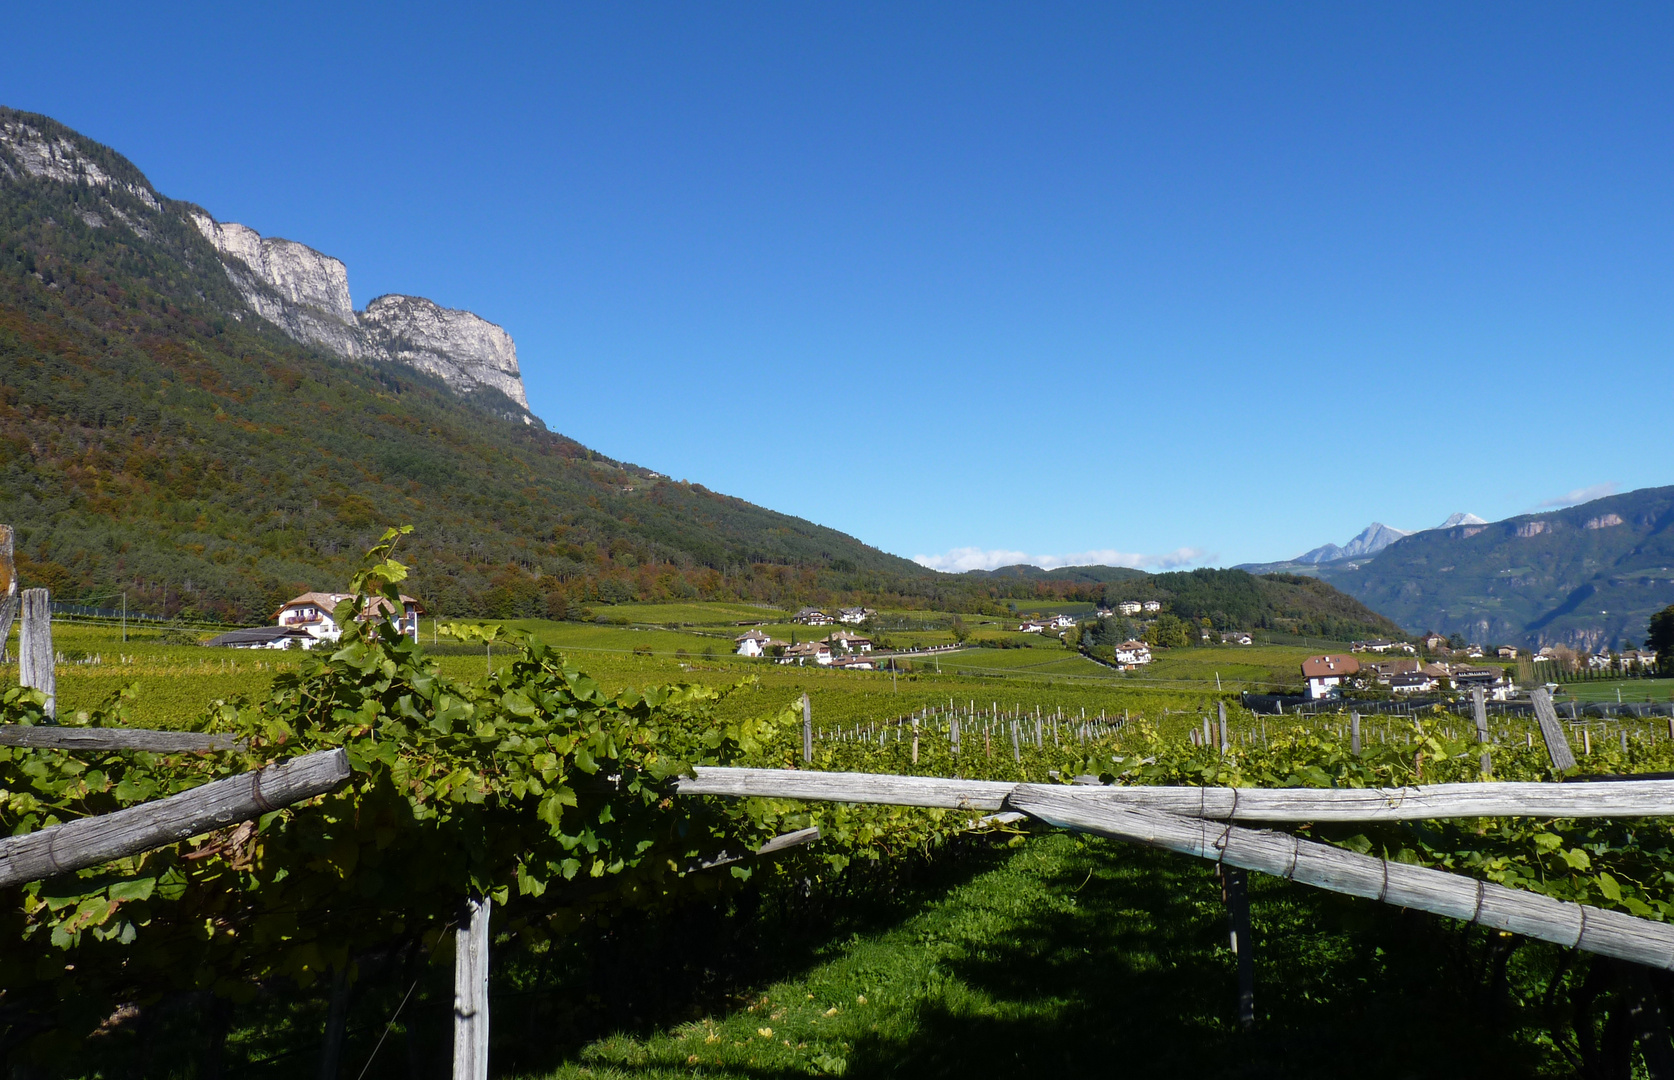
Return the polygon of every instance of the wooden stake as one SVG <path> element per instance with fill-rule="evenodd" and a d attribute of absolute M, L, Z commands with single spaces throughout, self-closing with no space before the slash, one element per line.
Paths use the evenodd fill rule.
<path fill-rule="evenodd" d="M 1556 714 L 1549 692 L 1543 687 L 1536 687 L 1530 693 L 1537 720 L 1554 769 L 1560 772 L 1575 768 L 1576 761 Z"/>
<path fill-rule="evenodd" d="M 456 935 L 453 1065 L 452 1080 L 488 1080 L 489 1010 L 488 990 L 490 898 L 467 900 Z"/>
<path fill-rule="evenodd" d="M 1473 715 L 1479 743 L 1486 744 L 1490 741 L 1490 737 L 1486 715 L 1486 699 L 1484 689 L 1480 686 L 1472 688 L 1472 699 Z M 1491 762 L 1489 753 L 1484 749 L 1480 762 L 1480 770 L 1485 776 L 1490 773 Z"/>
<path fill-rule="evenodd" d="M 43 691 L 47 696 L 45 711 L 49 717 L 56 717 L 55 681 L 55 656 L 52 643 L 50 602 L 48 590 L 41 588 L 23 590 L 19 658 L 19 681 L 21 685 Z"/>
<path fill-rule="evenodd" d="M 1248 876 L 1244 869 L 1223 864 L 1218 867 L 1222 884 L 1222 898 L 1228 914 L 1230 946 L 1236 958 L 1238 995 L 1238 1022 L 1243 1031 L 1250 1031 L 1253 1027 L 1255 1016 L 1253 994 L 1253 947 L 1248 890 Z"/>
<path fill-rule="evenodd" d="M 1217 701 L 1219 728 L 1221 751 L 1224 754 L 1229 752 L 1231 748 L 1228 731 L 1228 722 L 1225 701 Z"/>
<path fill-rule="evenodd" d="M 803 761 L 810 764 L 812 760 L 812 739 L 811 704 L 808 695 L 804 691 L 801 700 L 803 723 Z"/>
<path fill-rule="evenodd" d="M 1357 756 L 1361 753 L 1361 720 L 1358 712 L 1350 712 L 1350 729 L 1351 753 Z"/>

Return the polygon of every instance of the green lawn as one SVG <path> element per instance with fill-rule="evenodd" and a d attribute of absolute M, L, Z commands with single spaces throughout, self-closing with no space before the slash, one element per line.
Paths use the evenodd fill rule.
<path fill-rule="evenodd" d="M 564 1064 L 515 1074 L 554 1080 L 846 1076 L 851 1078 L 1091 1075 L 1148 1076 L 1517 1076 L 1535 1073 L 1533 1006 L 1497 1027 L 1487 1023 L 1479 990 L 1451 966 L 1456 926 L 1363 901 L 1346 901 L 1266 877 L 1253 880 L 1258 1027 L 1246 1035 L 1234 1023 L 1235 970 L 1212 868 L 1199 861 L 1052 833 L 978 858 L 968 874 L 922 890 L 895 920 L 811 945 L 806 960 L 680 1022 L 624 1024 L 615 1032 L 563 1051 Z"/>

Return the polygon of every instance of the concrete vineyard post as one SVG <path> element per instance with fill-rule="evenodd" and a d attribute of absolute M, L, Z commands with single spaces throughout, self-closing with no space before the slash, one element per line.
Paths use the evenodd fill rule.
<path fill-rule="evenodd" d="M 47 696 L 45 711 L 49 717 L 56 717 L 54 650 L 52 645 L 50 600 L 48 590 L 41 588 L 23 590 L 22 596 L 22 618 L 19 653 L 19 681 L 21 685 L 44 691 Z"/>
<path fill-rule="evenodd" d="M 911 760 L 914 765 L 918 764 L 919 754 L 920 729 L 919 718 L 915 715 L 912 719 L 912 727 Z"/>
<path fill-rule="evenodd" d="M 1361 720 L 1358 712 L 1351 712 L 1350 721 L 1351 753 L 1357 757 L 1361 751 Z"/>
<path fill-rule="evenodd" d="M 1231 748 L 1229 736 L 1226 706 L 1224 701 L 1217 701 L 1221 753 L 1229 753 Z"/>
<path fill-rule="evenodd" d="M 488 994 L 490 898 L 483 897 L 467 900 L 456 934 L 453 1064 L 452 1080 L 488 1080 L 489 1007 Z"/>
<path fill-rule="evenodd" d="M 1543 687 L 1536 687 L 1530 694 L 1536 717 L 1554 769 L 1560 772 L 1575 768 L 1576 760 L 1558 719 L 1549 692 Z"/>

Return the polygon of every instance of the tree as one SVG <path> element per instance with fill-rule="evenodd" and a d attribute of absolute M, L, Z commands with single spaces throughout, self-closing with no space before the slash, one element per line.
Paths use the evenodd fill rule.
<path fill-rule="evenodd" d="M 1674 605 L 1671 605 L 1652 615 L 1647 629 L 1645 648 L 1656 653 L 1659 671 L 1674 671 Z"/>
<path fill-rule="evenodd" d="M 963 620 L 959 615 L 955 615 L 951 624 L 951 632 L 956 642 L 962 644 L 969 638 L 969 629 Z"/>

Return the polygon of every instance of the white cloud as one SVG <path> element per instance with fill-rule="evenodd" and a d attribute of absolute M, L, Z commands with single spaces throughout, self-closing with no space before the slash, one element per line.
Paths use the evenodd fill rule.
<path fill-rule="evenodd" d="M 1619 486 L 1617 482 L 1607 482 L 1573 490 L 1563 495 L 1537 503 L 1533 510 L 1560 508 L 1590 501 L 1617 493 Z"/>
<path fill-rule="evenodd" d="M 1186 546 L 1164 554 L 1146 554 L 1126 553 L 1108 549 L 1056 555 L 1035 555 L 1020 551 L 963 547 L 938 555 L 914 555 L 913 561 L 935 570 L 956 573 L 977 569 L 990 570 L 1003 566 L 1026 564 L 1048 569 L 1067 566 L 1107 565 L 1152 570 L 1174 569 L 1203 561 L 1206 553 L 1201 549 Z"/>

